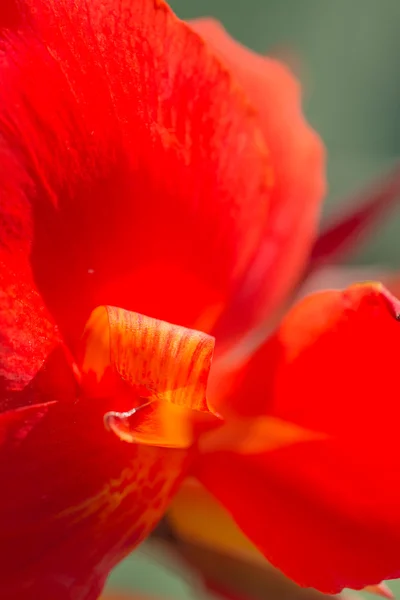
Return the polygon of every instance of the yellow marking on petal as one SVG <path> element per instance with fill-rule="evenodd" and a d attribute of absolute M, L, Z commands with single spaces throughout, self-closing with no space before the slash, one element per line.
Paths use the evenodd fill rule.
<path fill-rule="evenodd" d="M 101 535 L 105 535 L 106 530 L 117 525 L 116 514 L 125 524 L 123 537 L 130 539 L 133 531 L 143 531 L 142 538 L 137 540 L 138 544 L 148 534 L 164 513 L 176 480 L 183 475 L 183 468 L 185 457 L 182 453 L 173 451 L 169 453 L 168 460 L 164 459 L 158 470 L 154 468 L 160 458 L 159 449 L 138 447 L 138 454 L 134 460 L 120 472 L 118 476 L 109 480 L 96 493 L 77 504 L 69 507 L 55 515 L 55 519 L 65 521 L 65 528 L 81 523 L 85 520 L 95 517 L 96 527 Z"/>
<path fill-rule="evenodd" d="M 118 379 L 127 383 L 138 396 L 151 400 L 165 401 L 194 410 L 208 411 L 206 399 L 206 387 L 211 363 L 215 340 L 209 335 L 111 306 L 95 308 L 88 321 L 82 338 L 82 355 L 81 360 L 82 386 L 86 394 L 93 396 L 103 396 L 112 395 L 115 391 Z"/>
<path fill-rule="evenodd" d="M 229 450 L 241 454 L 256 454 L 276 450 L 300 442 L 326 439 L 326 434 L 311 431 L 289 422 L 270 416 L 263 416 L 250 419 L 234 419 L 227 421 L 220 427 L 203 434 L 200 441 L 200 450 L 204 452 L 212 452 L 222 450 Z"/>
<path fill-rule="evenodd" d="M 137 469 L 135 465 L 131 467 L 127 467 L 120 473 L 119 477 L 110 480 L 94 495 L 87 498 L 78 504 L 70 506 L 58 514 L 56 518 L 61 519 L 68 518 L 70 524 L 77 523 L 95 514 L 99 515 L 100 520 L 116 509 L 124 499 L 138 489 L 137 479 Z"/>

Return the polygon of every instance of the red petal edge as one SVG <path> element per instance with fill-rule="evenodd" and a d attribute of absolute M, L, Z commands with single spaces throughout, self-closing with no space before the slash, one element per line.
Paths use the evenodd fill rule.
<path fill-rule="evenodd" d="M 300 585 L 314 587 L 325 593 L 338 593 L 344 586 L 356 589 L 400 576 L 398 549 L 400 542 L 400 464 L 398 458 L 398 425 L 400 418 L 398 352 L 400 341 L 400 304 L 380 284 L 364 284 L 342 291 L 321 292 L 305 299 L 291 310 L 272 339 L 263 346 L 249 364 L 232 399 L 234 406 L 248 412 L 269 414 L 328 435 L 325 440 L 300 443 L 254 457 L 238 456 L 231 452 L 219 452 L 200 461 L 198 476 L 232 514 L 242 529 L 272 563 Z"/>
<path fill-rule="evenodd" d="M 325 154 L 322 142 L 306 121 L 302 113 L 300 86 L 288 68 L 278 61 L 255 53 L 234 40 L 217 21 L 210 19 L 197 19 L 189 23 L 210 45 L 217 55 L 222 60 L 245 91 L 258 116 L 261 131 L 268 149 L 271 163 L 270 174 L 272 183 L 270 211 L 264 225 L 261 242 L 258 246 L 251 262 L 238 283 L 235 296 L 218 323 L 214 334 L 219 342 L 221 337 L 235 341 L 249 329 L 263 322 L 284 298 L 302 275 L 316 232 L 322 199 L 325 192 Z"/>

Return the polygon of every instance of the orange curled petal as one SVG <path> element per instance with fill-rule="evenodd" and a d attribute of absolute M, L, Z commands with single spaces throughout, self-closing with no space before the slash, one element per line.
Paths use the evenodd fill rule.
<path fill-rule="evenodd" d="M 300 585 L 315 588 L 325 593 L 337 593 L 345 587 L 358 589 L 400 576 L 398 549 L 400 545 L 400 466 L 398 456 L 398 425 L 400 418 L 400 391 L 398 350 L 400 346 L 400 304 L 382 285 L 367 283 L 353 286 L 343 291 L 325 291 L 305 298 L 289 312 L 274 335 L 261 347 L 242 374 L 231 400 L 231 408 L 246 416 L 269 415 L 315 432 L 326 433 L 325 438 L 285 446 L 271 452 L 250 456 L 223 450 L 203 456 L 197 473 L 200 480 L 226 507 L 246 534 L 271 563 Z"/>
<path fill-rule="evenodd" d="M 166 401 L 192 410 L 207 411 L 206 388 L 214 346 L 214 338 L 206 334 L 118 308 L 109 306 L 96 308 L 87 322 L 82 341 L 82 355 L 81 360 L 82 386 L 88 394 L 97 396 L 110 394 L 118 383 L 125 382 L 138 396 L 150 400 Z"/>
<path fill-rule="evenodd" d="M 194 442 L 194 431 L 192 423 L 193 410 L 170 403 L 154 401 L 125 413 L 109 412 L 104 417 L 106 428 L 114 432 L 121 440 L 131 443 L 137 443 L 154 446 L 172 448 L 189 448 Z"/>

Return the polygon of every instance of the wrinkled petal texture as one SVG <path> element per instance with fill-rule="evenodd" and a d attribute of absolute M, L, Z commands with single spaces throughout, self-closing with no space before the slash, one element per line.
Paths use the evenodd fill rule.
<path fill-rule="evenodd" d="M 398 458 L 399 389 L 398 374 L 398 349 L 400 341 L 400 304 L 379 284 L 352 286 L 344 291 L 328 291 L 309 296 L 292 309 L 275 334 L 250 362 L 237 385 L 232 404 L 251 414 L 266 413 L 326 435 L 325 439 L 300 443 L 253 457 L 235 456 L 227 452 L 216 453 L 200 465 L 200 479 L 226 506 L 242 529 L 274 565 L 299 584 L 314 587 L 326 593 L 337 593 L 344 587 L 359 589 L 400 575 L 398 552 L 400 540 L 400 466 Z"/>
<path fill-rule="evenodd" d="M 15 393 L 23 389 L 32 379 L 49 354 L 60 341 L 57 329 L 43 302 L 33 281 L 29 264 L 24 256 L 18 252 L 12 255 L 7 250 L 3 251 L 0 246 L 0 413 L 15 405 Z"/>
<path fill-rule="evenodd" d="M 198 36 L 188 26 L 177 20 L 163 2 L 148 0 L 79 0 L 25 0 L 13 14 L 14 0 L 8 0 L 0 16 L 0 117 L 1 161 L 12 162 L 14 169 L 1 171 L 1 218 L 6 228 L 16 228 L 13 239 L 22 238 L 30 251 L 34 280 L 67 341 L 72 347 L 92 309 L 99 305 L 114 305 L 178 323 L 208 330 L 219 315 L 236 281 L 241 277 L 260 240 L 271 194 L 270 159 L 256 118 L 244 94 Z M 29 216 L 21 229 L 14 202 L 17 196 L 19 212 Z"/>
<path fill-rule="evenodd" d="M 31 214 L 25 210 L 26 204 L 23 188 L 27 178 L 21 171 L 17 160 L 4 145 L 0 134 L 0 154 L 1 160 L 0 183 L 0 412 L 12 407 L 14 394 L 25 387 L 33 377 L 51 351 L 60 340 L 54 321 L 46 308 L 34 282 L 29 260 L 31 221 Z"/>
<path fill-rule="evenodd" d="M 254 53 L 232 39 L 218 22 L 211 19 L 199 19 L 191 22 L 191 26 L 208 42 L 245 90 L 258 116 L 271 161 L 272 196 L 269 215 L 264 225 L 262 242 L 238 286 L 237 294 L 219 322 L 216 332 L 217 339 L 220 334 L 232 338 L 263 321 L 285 296 L 300 276 L 311 247 L 316 230 L 321 200 L 325 190 L 324 167 L 324 150 L 319 138 L 306 122 L 302 114 L 299 85 L 286 67 L 277 61 Z"/>

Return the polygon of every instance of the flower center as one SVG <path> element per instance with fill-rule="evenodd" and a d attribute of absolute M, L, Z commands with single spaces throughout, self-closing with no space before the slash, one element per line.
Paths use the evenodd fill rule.
<path fill-rule="evenodd" d="M 214 423 L 217 418 L 211 415 L 206 398 L 206 390 L 214 346 L 214 338 L 204 333 L 168 323 L 116 307 L 100 306 L 93 311 L 87 323 L 83 334 L 79 359 L 80 384 L 84 394 L 91 398 L 107 397 L 118 399 L 127 394 L 131 403 L 128 412 L 110 411 L 104 415 L 105 426 L 125 441 L 166 447 L 187 448 L 194 443 L 198 424 L 211 419 Z"/>

